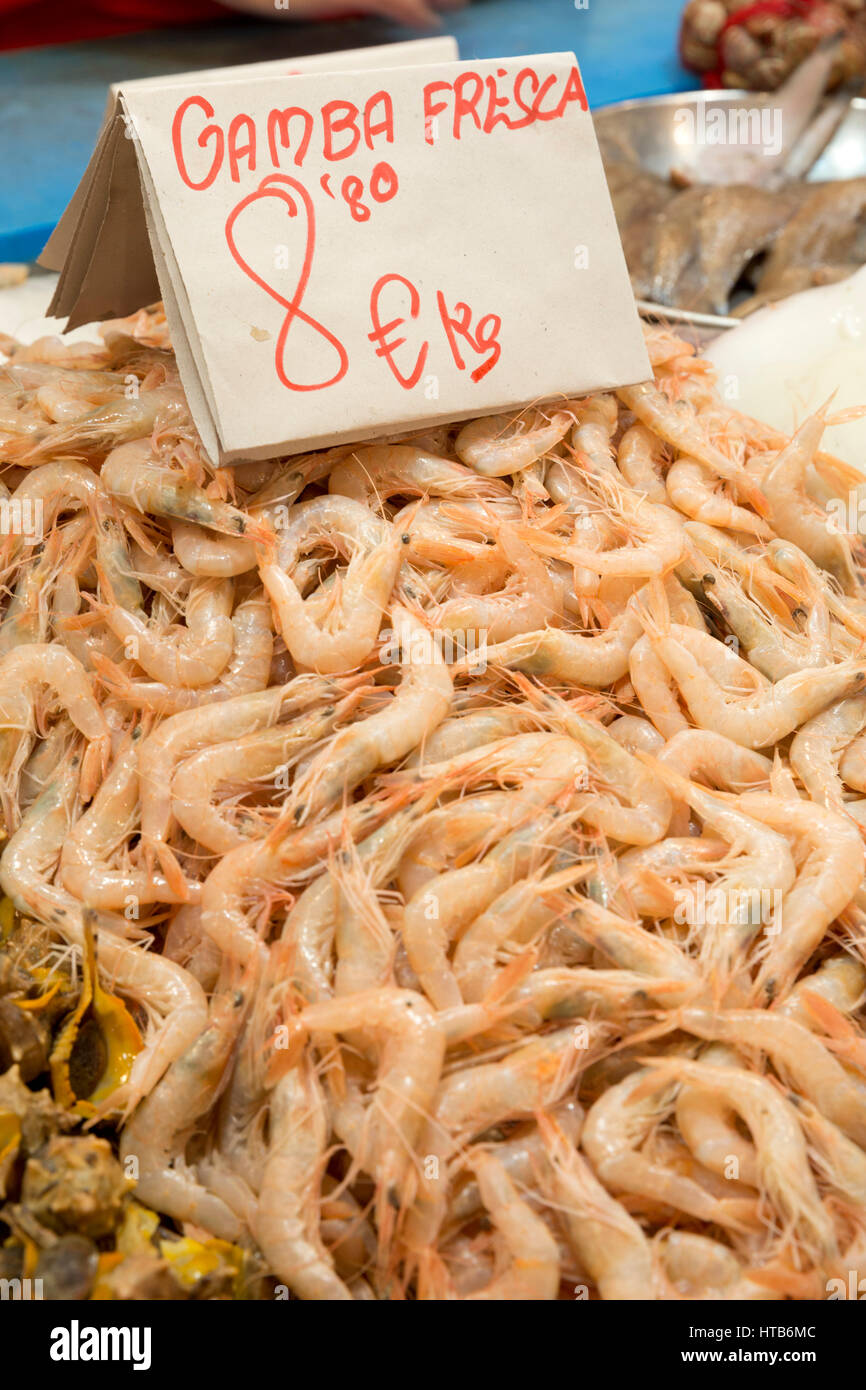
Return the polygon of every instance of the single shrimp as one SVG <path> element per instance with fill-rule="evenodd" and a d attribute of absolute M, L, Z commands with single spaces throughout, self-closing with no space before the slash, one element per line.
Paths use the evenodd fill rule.
<path fill-rule="evenodd" d="M 328 482 L 328 492 L 349 497 L 372 510 L 379 508 L 393 496 L 461 497 L 479 499 L 507 496 L 506 485 L 479 477 L 477 472 L 463 464 L 431 454 L 414 445 L 373 445 L 357 448 L 331 470 Z"/>
<path fill-rule="evenodd" d="M 786 996 L 796 977 L 822 939 L 827 927 L 852 900 L 865 872 L 864 846 L 858 827 L 850 819 L 813 803 L 783 801 L 772 795 L 748 791 L 738 799 L 744 813 L 763 822 L 779 833 L 797 838 L 801 862 L 795 883 L 784 897 L 781 910 L 782 931 L 766 940 L 754 989 L 756 997 L 767 1003 Z"/>
<path fill-rule="evenodd" d="M 827 511 L 814 503 L 805 490 L 805 472 L 817 449 L 826 425 L 826 405 L 807 419 L 764 474 L 761 481 L 761 489 L 769 504 L 770 521 L 777 535 L 794 543 L 819 566 L 834 576 L 846 594 L 852 594 L 857 590 L 849 539 L 830 523 Z"/>
<path fill-rule="evenodd" d="M 652 431 L 642 424 L 635 424 L 625 431 L 618 446 L 617 461 L 619 472 L 634 491 L 647 497 L 648 501 L 656 505 L 667 505 L 668 497 L 662 472 L 664 457 L 664 445 Z"/>
<path fill-rule="evenodd" d="M 664 664 L 657 655 L 648 636 L 641 634 L 634 640 L 628 653 L 628 672 L 633 688 L 643 710 L 663 740 L 668 741 L 680 732 L 689 729 L 689 723 L 678 701 L 675 682 Z"/>
<path fill-rule="evenodd" d="M 242 1226 L 232 1209 L 198 1182 L 194 1168 L 188 1168 L 183 1161 L 187 1143 L 197 1123 L 210 1111 L 227 1070 L 248 1003 L 243 990 L 230 989 L 212 1000 L 207 1024 L 200 1036 L 175 1062 L 122 1130 L 120 1145 L 121 1163 L 135 1165 L 138 1199 L 181 1221 L 190 1221 L 223 1240 L 237 1241 L 242 1234 Z"/>
<path fill-rule="evenodd" d="M 603 1301 L 623 1301 L 647 1300 L 655 1298 L 655 1283 L 650 1243 L 638 1223 L 598 1180 L 587 1161 L 576 1149 L 570 1137 L 555 1118 L 542 1115 L 539 1120 L 539 1129 L 548 1157 L 551 1172 L 547 1181 L 555 1207 L 563 1216 L 570 1246 L 596 1286 Z"/>
<path fill-rule="evenodd" d="M 82 769 L 82 788 L 85 795 L 91 794 L 108 758 L 110 743 L 110 732 L 102 709 L 94 695 L 90 679 L 81 664 L 64 648 L 52 643 L 34 643 L 10 650 L 0 660 L 0 769 L 4 813 L 8 827 L 16 824 L 15 790 L 18 776 L 30 750 L 35 721 L 37 691 L 40 686 L 47 686 L 88 741 L 88 749 Z"/>
<path fill-rule="evenodd" d="M 675 1098 L 672 1076 L 682 1080 L 690 1076 L 685 1060 L 664 1058 L 664 1070 L 641 1068 L 607 1089 L 588 1111 L 580 1142 L 602 1183 L 616 1191 L 647 1197 L 702 1220 L 739 1232 L 757 1228 L 757 1201 L 732 1187 L 732 1196 L 719 1198 L 693 1178 L 669 1169 L 643 1147 L 653 1131 L 673 1109 Z"/>
<path fill-rule="evenodd" d="M 189 408 L 180 387 L 166 385 L 143 391 L 134 397 L 127 397 L 101 405 L 69 424 L 58 427 L 46 427 L 36 435 L 35 441 L 8 447 L 9 456 L 25 466 L 34 466 L 56 456 L 78 452 L 89 453 L 111 451 L 130 441 L 137 442 L 168 426 L 189 426 Z"/>
<path fill-rule="evenodd" d="M 573 914 L 569 923 L 577 934 L 623 969 L 656 978 L 673 979 L 695 984 L 701 979 L 697 963 L 672 941 L 645 929 L 640 922 L 626 919 L 587 897 L 571 894 L 567 900 Z"/>
<path fill-rule="evenodd" d="M 185 606 L 186 626 L 178 630 L 158 631 L 141 615 L 127 611 L 113 602 L 95 605 L 94 609 L 137 662 L 152 679 L 168 685 L 197 688 L 215 682 L 224 670 L 232 654 L 234 639 L 231 617 L 233 604 L 233 588 L 230 580 L 199 579 L 193 582 Z"/>
<path fill-rule="evenodd" d="M 628 908 L 643 917 L 667 918 L 676 915 L 688 890 L 683 887 L 685 878 L 713 871 L 720 860 L 728 854 L 728 844 L 719 837 L 685 835 L 669 835 L 652 846 L 627 849 L 616 858 L 622 885 L 623 897 Z"/>
<path fill-rule="evenodd" d="M 695 1160 L 704 1167 L 726 1179 L 735 1178 L 747 1186 L 759 1190 L 761 1183 L 759 1165 L 754 1143 L 739 1131 L 737 1113 L 715 1089 L 688 1083 L 681 1085 L 676 1099 L 675 1114 L 678 1129 Z M 743 1059 L 731 1048 L 715 1042 L 702 1052 L 700 1061 L 714 1067 L 725 1066 L 739 1068 Z"/>
<path fill-rule="evenodd" d="M 401 681 L 396 693 L 385 709 L 338 732 L 319 755 L 313 759 L 292 789 L 293 814 L 298 814 L 298 824 L 333 805 L 380 766 L 396 763 L 413 750 L 443 721 L 450 707 L 453 693 L 452 679 L 438 650 L 429 640 L 427 630 L 405 609 L 394 603 L 390 613 L 394 642 L 389 649 L 401 659 Z"/>
<path fill-rule="evenodd" d="M 505 1167 L 491 1151 L 480 1149 L 470 1153 L 466 1161 L 475 1173 L 484 1207 L 494 1228 L 508 1253 L 509 1266 L 481 1290 L 467 1295 L 467 1301 L 526 1301 L 553 1300 L 558 1296 L 560 1277 L 560 1262 L 558 1245 L 550 1230 L 525 1197 L 521 1196 Z"/>
<path fill-rule="evenodd" d="M 254 541 L 267 539 L 267 531 L 258 526 L 245 512 L 226 503 L 209 498 L 203 489 L 192 483 L 179 470 L 156 462 L 149 439 L 137 438 L 112 450 L 103 463 L 100 478 L 108 492 L 134 511 L 198 524 L 229 536 L 240 536 Z"/>
<path fill-rule="evenodd" d="M 841 1013 L 853 1013 L 860 1005 L 866 993 L 866 966 L 849 954 L 841 953 L 826 958 L 812 974 L 802 977 L 776 1006 L 778 1012 L 814 1030 L 817 1026 L 814 1014 L 814 995 L 829 1002 Z"/>
<path fill-rule="evenodd" d="M 665 481 L 667 497 L 678 510 L 694 520 L 710 525 L 750 534 L 762 540 L 768 540 L 774 535 L 771 527 L 757 515 L 733 502 L 721 491 L 713 489 L 714 474 L 707 465 L 694 458 L 681 457 L 670 466 Z"/>
<path fill-rule="evenodd" d="M 314 1216 L 328 1136 L 326 1105 L 312 1066 L 304 1060 L 279 1079 L 271 1092 L 269 1107 L 269 1149 L 251 1229 L 271 1269 L 296 1295 L 309 1300 L 350 1301 L 353 1295 L 335 1271 L 333 1258 L 324 1247 Z"/>
<path fill-rule="evenodd" d="M 503 415 L 484 417 L 466 424 L 457 436 L 455 450 L 462 462 L 484 477 L 499 477 L 519 472 L 552 451 L 572 426 L 571 415 L 558 411 L 547 417 L 539 410 L 531 410 L 514 417 Z"/>
<path fill-rule="evenodd" d="M 629 668 L 630 653 L 641 632 L 640 620 L 630 606 L 615 616 L 607 627 L 595 635 L 582 635 L 556 628 L 548 628 L 522 634 L 484 647 L 484 656 L 488 665 L 498 665 L 551 680 L 600 688 L 613 684 L 624 676 Z M 455 673 L 466 669 L 472 661 L 477 662 L 477 656 L 454 663 Z"/>
<path fill-rule="evenodd" d="M 709 441 L 700 424 L 700 417 L 687 407 L 674 403 L 653 383 L 644 383 L 637 386 L 620 388 L 616 393 L 620 399 L 652 433 L 681 452 L 705 465 L 711 473 L 735 485 L 736 490 L 762 517 L 767 514 L 768 506 L 755 479 L 751 477 L 743 466 L 730 458 Z"/>
<path fill-rule="evenodd" d="M 771 760 L 756 752 L 745 748 L 722 735 L 705 729 L 682 729 L 668 739 L 663 749 L 657 755 L 659 763 L 692 782 L 698 777 L 706 780 L 709 786 L 733 792 L 768 784 L 772 768 Z M 671 825 L 671 834 L 683 835 L 688 833 L 688 812 L 680 802 L 675 809 Z"/>
<path fill-rule="evenodd" d="M 379 523 L 376 541 L 370 548 L 359 545 L 354 549 L 341 583 L 339 600 L 330 616 L 334 630 L 326 631 L 302 598 L 294 578 L 287 572 L 296 562 L 302 546 L 316 542 L 324 525 L 347 527 L 341 515 L 361 506 L 344 498 L 326 498 L 298 505 L 289 531 L 261 548 L 259 556 L 259 575 L 273 605 L 277 625 L 295 662 L 324 673 L 352 670 L 367 658 L 376 642 L 403 557 L 403 544 L 397 532 L 385 522 Z M 365 526 L 370 530 L 370 514 L 363 508 Z"/>
<path fill-rule="evenodd" d="M 432 1008 L 423 997 L 414 992 L 387 988 L 363 991 L 307 1006 L 292 1022 L 289 1041 L 302 1041 L 311 1033 L 339 1033 L 360 1029 L 379 1038 L 379 1061 L 375 1097 L 365 1115 L 357 1164 L 376 1179 L 377 1188 L 376 1213 L 381 1242 L 389 1240 L 395 1213 L 407 1201 L 406 1180 L 424 1120 L 431 1107 L 440 1078 L 445 1052 L 445 1039 Z"/>
<path fill-rule="evenodd" d="M 791 767 L 800 779 L 813 801 L 844 816 L 845 806 L 840 769 L 845 749 L 857 740 L 866 728 L 866 695 L 834 703 L 800 728 L 792 741 L 789 754 Z"/>
<path fill-rule="evenodd" d="M 794 1108 L 769 1080 L 741 1069 L 713 1066 L 683 1058 L 664 1057 L 652 1059 L 650 1073 L 659 1085 L 688 1082 L 713 1090 L 740 1115 L 748 1127 L 755 1143 L 762 1189 L 786 1225 L 796 1233 L 805 1248 L 822 1262 L 837 1254 L 837 1240 L 832 1221 L 820 1198 L 808 1161 L 806 1145 Z M 584 1145 L 592 1114 L 590 1110 L 584 1134 Z"/>

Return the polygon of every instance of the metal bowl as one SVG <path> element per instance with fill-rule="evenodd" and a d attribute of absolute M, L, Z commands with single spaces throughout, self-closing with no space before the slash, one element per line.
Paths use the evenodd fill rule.
<path fill-rule="evenodd" d="M 700 169 L 700 148 L 683 142 L 683 123 L 675 118 L 684 109 L 708 111 L 733 105 L 752 107 L 772 106 L 774 94 L 732 89 L 683 92 L 626 101 L 597 109 L 592 115 L 604 159 L 632 161 L 651 173 L 667 178 L 676 169 L 690 168 L 695 172 Z M 849 111 L 830 142 L 808 173 L 807 180 L 816 182 L 851 178 L 866 175 L 866 98 L 853 98 Z M 742 324 L 743 319 L 695 313 L 646 301 L 637 301 L 642 313 L 720 331 Z"/>

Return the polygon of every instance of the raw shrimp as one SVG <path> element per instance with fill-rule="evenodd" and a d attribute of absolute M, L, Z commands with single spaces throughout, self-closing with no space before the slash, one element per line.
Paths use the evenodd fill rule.
<path fill-rule="evenodd" d="M 649 501 L 656 505 L 667 505 L 668 498 L 662 471 L 664 446 L 653 433 L 642 424 L 635 424 L 623 434 L 617 453 L 617 460 L 619 471 L 627 483 L 637 492 L 646 496 Z"/>
<path fill-rule="evenodd" d="M 423 1123 L 431 1106 L 440 1077 L 445 1051 L 445 1039 L 430 1004 L 420 994 L 392 988 L 364 991 L 307 1006 L 296 1019 L 289 1038 L 294 1040 L 298 1028 L 310 1033 L 338 1033 L 360 1029 L 379 1036 L 381 1049 L 375 1096 L 364 1118 L 360 1149 L 356 1159 L 360 1167 L 377 1178 L 377 1222 L 381 1237 L 390 1230 L 394 1212 L 403 1206 L 407 1198 L 406 1181 Z"/>
<path fill-rule="evenodd" d="M 404 1238 L 409 1249 L 418 1255 L 433 1246 L 447 1211 L 447 1195 L 440 1171 L 464 1143 L 504 1120 L 526 1116 L 557 1103 L 572 1089 L 576 1075 L 588 1064 L 603 1035 L 596 1025 L 580 1025 L 579 1030 L 566 1028 L 516 1047 L 505 1059 L 456 1072 L 441 1083 L 431 1116 L 425 1123 L 416 1149 L 427 1158 L 418 1176 L 418 1193 L 405 1225 Z"/>
<path fill-rule="evenodd" d="M 123 644 L 127 654 L 135 659 L 152 679 L 168 685 L 197 688 L 216 681 L 232 656 L 234 637 L 231 620 L 233 593 L 231 580 L 194 580 L 185 605 L 186 626 L 179 631 L 155 631 L 143 617 L 112 604 L 97 609 L 108 627 Z"/>
<path fill-rule="evenodd" d="M 552 1300 L 557 1296 L 560 1277 L 559 1251 L 556 1241 L 545 1223 L 515 1186 L 502 1163 L 489 1151 L 479 1150 L 470 1154 L 467 1161 L 475 1173 L 484 1207 L 509 1256 L 509 1267 L 480 1291 L 467 1295 L 470 1300 Z"/>
<path fill-rule="evenodd" d="M 353 1295 L 335 1271 L 333 1259 L 323 1246 L 313 1215 L 316 1209 L 328 1134 L 326 1103 L 310 1063 L 301 1062 L 277 1081 L 270 1095 L 270 1133 L 269 1150 L 253 1222 L 253 1232 L 274 1273 L 295 1293 L 306 1300 L 350 1301 Z"/>
<path fill-rule="evenodd" d="M 706 1168 L 726 1179 L 734 1178 L 758 1191 L 761 1181 L 757 1154 L 753 1142 L 742 1135 L 737 1126 L 737 1114 L 714 1089 L 686 1082 L 679 1090 L 675 1108 L 676 1122 L 683 1139 L 696 1160 Z M 740 1067 L 742 1060 L 733 1049 L 719 1044 L 713 1044 L 701 1053 L 701 1061 L 707 1065 Z"/>
<path fill-rule="evenodd" d="M 655 1287 L 651 1246 L 639 1225 L 599 1182 L 586 1160 L 575 1148 L 560 1124 L 554 1118 L 542 1117 L 539 1126 L 550 1162 L 549 1184 L 555 1207 L 564 1217 L 570 1243 L 604 1300 L 627 1301 L 654 1299 Z"/>
<path fill-rule="evenodd" d="M 558 628 L 551 628 L 522 634 L 484 647 L 484 658 L 489 665 L 500 665 L 552 680 L 603 688 L 620 679 L 628 669 L 630 652 L 641 631 L 640 621 L 636 613 L 629 607 L 614 618 L 606 629 L 593 636 L 577 634 Z M 471 662 L 477 662 L 477 656 L 456 664 L 459 671 Z"/>
<path fill-rule="evenodd" d="M 681 457 L 669 468 L 665 481 L 667 496 L 676 508 L 687 516 L 705 524 L 747 533 L 764 540 L 770 539 L 773 533 L 769 525 L 755 514 L 731 501 L 722 493 L 714 491 L 712 484 L 714 475 L 708 466 L 693 458 Z"/>
<path fill-rule="evenodd" d="M 866 725 L 866 695 L 836 702 L 800 728 L 792 741 L 789 755 L 792 768 L 800 779 L 813 801 L 841 814 L 845 813 L 840 764 L 845 749 L 860 737 Z"/>
<path fill-rule="evenodd" d="M 531 411 L 513 418 L 505 415 L 485 417 L 464 426 L 457 437 L 455 449 L 460 459 L 477 473 L 485 477 L 499 477 L 519 472 L 552 451 L 572 426 L 571 416 L 563 412 L 553 413 L 548 420 L 540 411 Z"/>
<path fill-rule="evenodd" d="M 738 493 L 753 506 L 760 515 L 766 515 L 767 505 L 759 487 L 743 466 L 730 458 L 708 440 L 700 426 L 699 417 L 689 408 L 672 403 L 658 387 L 648 382 L 635 386 L 621 388 L 616 392 L 619 398 L 651 432 L 683 453 L 705 465 L 712 473 L 734 484 Z"/>
<path fill-rule="evenodd" d="M 607 1090 L 588 1111 L 580 1142 L 602 1183 L 619 1191 L 647 1197 L 698 1218 L 742 1233 L 757 1226 L 757 1201 L 746 1195 L 716 1196 L 692 1177 L 676 1173 L 658 1161 L 644 1148 L 644 1142 L 673 1108 L 675 1096 L 670 1077 L 685 1079 L 692 1075 L 685 1059 L 665 1059 L 663 1072 L 641 1068 Z M 698 1080 L 705 1069 L 697 1066 Z M 732 1185 L 732 1194 L 739 1190 Z"/>
<path fill-rule="evenodd" d="M 46 685 L 90 744 L 81 773 L 85 795 L 93 791 L 98 775 L 103 771 L 108 757 L 110 734 L 102 709 L 95 697 L 89 677 L 79 662 L 63 648 L 51 643 L 34 643 L 11 650 L 0 659 L 0 773 L 6 825 L 15 825 L 17 818 L 14 805 L 17 776 L 29 751 L 34 723 L 38 688 Z"/>
<path fill-rule="evenodd" d="M 103 683 L 117 700 L 133 707 L 169 715 L 263 691 L 268 686 L 274 650 L 270 603 L 259 590 L 237 605 L 231 618 L 232 640 L 231 656 L 216 682 L 196 687 L 185 687 L 154 681 L 136 681 L 114 662 L 100 654 L 94 656 L 93 663 Z"/>
<path fill-rule="evenodd" d="M 653 764 L 664 784 L 701 815 L 704 824 L 728 842 L 731 851 L 725 861 L 715 866 L 720 873 L 712 901 L 686 900 L 684 918 L 693 926 L 703 928 L 699 954 L 714 979 L 726 987 L 758 931 L 789 931 L 783 896 L 795 883 L 796 869 L 788 841 L 782 831 L 744 813 L 745 797 L 715 795 L 680 776 L 659 760 Z M 765 801 L 775 803 L 775 797 L 767 796 Z"/>
<path fill-rule="evenodd" d="M 163 877 L 144 869 L 113 869 L 109 863 L 112 854 L 136 829 L 139 791 L 138 756 L 141 730 L 135 730 L 117 752 L 111 767 L 88 810 L 75 822 L 64 842 L 60 867 L 60 879 L 64 888 L 86 905 L 108 911 L 118 911 L 154 902 L 196 901 L 200 896 L 200 885 L 183 883 L 180 892 Z"/>
<path fill-rule="evenodd" d="M 811 1100 L 825 1116 L 862 1147 L 866 1147 L 866 1081 L 855 1079 L 833 1056 L 818 1037 L 792 1018 L 787 1018 L 777 1011 L 728 1009 L 722 1012 L 714 1012 L 694 1006 L 687 1006 L 675 1016 L 685 1030 L 705 1039 L 723 1042 L 743 1050 L 752 1049 L 763 1051 L 770 1057 L 776 1069 L 799 1094 Z"/>
<path fill-rule="evenodd" d="M 453 687 L 449 673 L 437 648 L 430 642 L 427 630 L 400 605 L 393 604 L 390 615 L 395 644 L 390 649 L 401 659 L 401 681 L 396 693 L 384 710 L 337 733 L 322 752 L 312 761 L 293 787 L 292 796 L 299 824 L 334 803 L 382 765 L 397 762 L 416 747 L 442 722 L 450 707 Z"/>
<path fill-rule="evenodd" d="M 657 755 L 660 763 L 689 780 L 699 777 L 706 780 L 710 786 L 730 791 L 735 791 L 768 783 L 772 769 L 772 761 L 757 752 L 745 748 L 722 735 L 703 729 L 682 729 L 668 739 L 662 751 Z M 688 813 L 677 806 L 674 813 L 675 829 L 672 821 L 671 833 L 684 834 L 688 833 Z"/>
<path fill-rule="evenodd" d="M 634 545 L 621 545 L 609 550 L 589 550 L 570 540 L 557 537 L 540 530 L 524 530 L 523 534 L 528 543 L 541 553 L 546 554 L 606 577 L 644 578 L 664 575 L 679 563 L 684 553 L 684 536 L 679 519 L 669 509 L 658 506 L 608 478 L 604 480 L 603 489 L 615 520 L 639 541 Z"/>
<path fill-rule="evenodd" d="M 827 511 L 816 505 L 807 494 L 804 486 L 806 469 L 814 456 L 826 425 L 826 406 L 806 420 L 786 447 L 782 449 L 761 479 L 761 489 L 769 504 L 770 521 L 777 535 L 796 544 L 818 565 L 833 575 L 847 594 L 854 593 L 856 586 L 850 543 L 847 537 L 831 524 Z"/>
<path fill-rule="evenodd" d="M 846 817 L 812 803 L 782 801 L 772 795 L 748 792 L 738 799 L 745 814 L 762 821 L 780 834 L 797 837 L 806 853 L 795 883 L 782 901 L 782 931 L 768 940 L 755 984 L 755 995 L 766 1003 L 785 997 L 800 970 L 822 938 L 827 927 L 851 901 L 862 879 L 866 865 L 862 839 L 856 824 Z"/>
<path fill-rule="evenodd" d="M 655 629 L 646 632 L 653 649 L 672 676 L 694 720 L 701 728 L 713 730 L 748 748 L 759 749 L 775 744 L 836 700 L 859 693 L 866 682 L 866 666 L 853 660 L 793 674 L 752 695 L 729 694 L 676 637 Z"/>
<path fill-rule="evenodd" d="M 201 750 L 183 761 L 174 776 L 172 790 L 172 813 L 194 841 L 215 853 L 224 853 L 241 844 L 255 832 L 257 821 L 251 813 L 235 823 L 215 805 L 217 787 L 222 783 L 248 783 L 268 777 L 284 776 L 300 755 L 330 733 L 339 715 L 339 707 L 333 704 L 303 715 L 289 723 L 256 730 L 230 742 L 215 744 Z"/>
<path fill-rule="evenodd" d="M 506 485 L 484 479 L 474 470 L 451 460 L 433 455 L 412 445 L 388 445 L 359 447 L 331 471 L 328 485 L 330 493 L 349 497 L 369 508 L 377 508 L 394 496 L 459 497 L 479 499 L 508 495 Z"/>
<path fill-rule="evenodd" d="M 692 1082 L 714 1092 L 741 1116 L 751 1132 L 756 1148 L 761 1186 L 784 1222 L 799 1238 L 807 1250 L 814 1252 L 819 1261 L 831 1259 L 837 1251 L 837 1240 L 829 1214 L 820 1199 L 817 1187 L 809 1166 L 805 1141 L 794 1109 L 767 1079 L 741 1069 L 713 1066 L 683 1058 L 666 1058 L 653 1061 L 650 1074 L 655 1075 L 658 1085 L 674 1082 Z M 582 1142 L 592 1154 L 589 1144 L 595 1140 L 595 1131 L 590 1129 L 593 1111 L 589 1112 Z"/>
<path fill-rule="evenodd" d="M 483 643 L 477 659 L 486 658 L 488 643 L 504 643 L 521 633 L 534 632 L 551 622 L 558 622 L 562 616 L 561 592 L 549 574 L 545 564 L 506 524 L 498 530 L 495 552 L 501 553 L 510 577 L 500 591 L 482 594 L 458 593 L 427 612 L 435 627 L 464 635 L 476 629 L 481 635 Z"/>
<path fill-rule="evenodd" d="M 762 1301 L 779 1299 L 782 1295 L 752 1279 L 732 1250 L 718 1242 L 691 1232 L 671 1231 L 664 1234 L 658 1245 L 658 1256 L 666 1279 L 674 1286 L 673 1298 L 712 1299 L 719 1301 Z"/>
<path fill-rule="evenodd" d="M 187 480 L 181 471 L 156 462 L 149 439 L 141 438 L 113 449 L 102 466 L 101 481 L 108 492 L 135 511 L 198 524 L 232 537 L 242 536 L 254 540 L 266 540 L 267 533 L 255 524 L 246 513 L 224 502 L 213 500 L 199 487 Z"/>
<path fill-rule="evenodd" d="M 404 546 L 396 530 L 380 522 L 374 544 L 353 550 L 330 620 L 333 630 L 328 632 L 311 613 L 288 569 L 294 565 L 303 546 L 313 544 L 324 526 L 334 527 L 354 539 L 359 528 L 350 508 L 362 509 L 367 530 L 373 529 L 367 511 L 348 499 L 329 498 L 298 505 L 287 532 L 261 549 L 258 572 L 274 607 L 278 628 L 294 660 L 303 666 L 326 673 L 352 670 L 370 654 L 378 636 L 402 560 Z"/>
<path fill-rule="evenodd" d="M 78 452 L 106 453 L 129 441 L 139 441 L 168 426 L 188 427 L 189 411 L 184 395 L 178 387 L 166 385 L 143 391 L 136 395 L 102 405 L 67 425 L 55 428 L 46 427 L 36 435 L 35 441 L 26 440 L 26 446 L 8 448 L 8 453 L 24 466 L 34 466 L 56 456 Z"/>
<path fill-rule="evenodd" d="M 197 709 L 182 712 L 163 721 L 149 736 L 142 740 L 139 751 L 139 769 L 141 785 L 141 826 L 143 839 L 150 844 L 167 839 L 172 820 L 172 778 L 177 763 L 201 749 L 224 742 L 226 738 L 242 736 L 275 725 L 282 715 L 303 710 L 333 697 L 334 684 L 322 676 L 305 675 L 296 678 L 286 686 L 267 689 L 214 704 L 205 715 Z"/>
<path fill-rule="evenodd" d="M 199 1183 L 194 1172 L 183 1163 L 186 1144 L 197 1122 L 210 1111 L 230 1060 L 248 1001 L 241 989 L 231 989 L 212 1000 L 207 1024 L 200 1036 L 175 1062 L 125 1127 L 121 1141 L 121 1160 L 136 1173 L 138 1197 L 181 1221 L 190 1221 L 224 1240 L 236 1241 L 243 1231 L 237 1216 L 224 1202 Z"/>

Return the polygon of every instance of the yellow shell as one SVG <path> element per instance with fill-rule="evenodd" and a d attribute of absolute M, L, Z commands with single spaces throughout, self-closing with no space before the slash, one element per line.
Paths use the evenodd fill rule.
<path fill-rule="evenodd" d="M 11 935 L 14 927 L 15 915 L 15 909 L 12 900 L 8 897 L 4 896 L 0 901 L 0 942 L 6 941 Z"/>
<path fill-rule="evenodd" d="M 240 1248 L 221 1240 L 213 1239 L 203 1243 L 189 1238 L 160 1240 L 160 1253 L 171 1267 L 175 1277 L 184 1288 L 192 1289 L 205 1277 L 227 1264 L 235 1270 L 235 1280 L 242 1270 L 244 1256 Z"/>
<path fill-rule="evenodd" d="M 50 1069 L 55 1100 L 78 1115 L 93 1116 L 99 1105 L 128 1080 L 134 1060 L 144 1044 L 135 1022 L 121 999 L 103 990 L 98 980 L 92 926 L 86 922 L 82 984 L 78 1004 L 59 1034 L 50 1058 Z M 88 1040 L 97 1059 L 90 1069 L 97 1074 L 92 1080 L 85 1075 L 82 1079 L 89 1087 L 82 1096 L 73 1084 L 71 1066 L 75 1050 Z"/>
<path fill-rule="evenodd" d="M 21 1137 L 21 1124 L 19 1116 L 14 1111 L 0 1110 L 0 1164 L 17 1150 Z"/>

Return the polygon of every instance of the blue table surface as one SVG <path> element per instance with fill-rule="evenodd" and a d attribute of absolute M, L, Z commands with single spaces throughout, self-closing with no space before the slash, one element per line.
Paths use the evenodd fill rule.
<path fill-rule="evenodd" d="M 93 147 L 103 115 L 108 84 L 123 79 L 383 43 L 422 36 L 392 22 L 372 17 L 326 23 L 254 22 L 231 20 L 213 27 L 153 31 L 92 42 L 0 53 L 0 235 L 0 260 L 30 260 L 38 254 L 76 186 Z M 677 62 L 676 39 L 683 0 L 578 0 L 540 0 L 476 0 L 467 10 L 446 17 L 446 28 L 457 38 L 462 59 L 572 50 L 577 54 L 591 106 L 595 107 L 619 100 L 693 88 L 697 80 Z"/>

